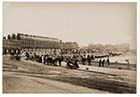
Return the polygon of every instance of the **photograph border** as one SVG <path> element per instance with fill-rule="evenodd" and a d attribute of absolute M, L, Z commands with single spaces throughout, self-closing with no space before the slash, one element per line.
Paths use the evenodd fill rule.
<path fill-rule="evenodd" d="M 65 96 L 70 97 L 68 96 L 73 96 L 77 97 L 75 96 L 83 97 L 87 96 L 89 97 L 98 96 L 96 97 L 100 96 L 98 97 L 104 96 L 109 97 L 116 96 L 120 96 L 127 97 L 125 96 L 139 97 L 140 95 L 140 91 L 139 93 L 140 89 L 139 90 L 140 86 L 140 65 L 139 67 L 140 63 L 140 59 L 139 61 L 140 57 L 139 55 L 140 53 L 140 42 L 139 44 L 140 40 L 140 22 L 139 23 L 138 21 L 140 21 L 140 10 L 139 12 L 140 8 L 140 1 L 134 0 L 87 0 L 89 1 L 83 0 L 61 0 L 63 1 L 57 0 L 2 0 L 1 2 L 0 0 L 1 11 L 0 9 L 1 13 L 3 13 L 3 2 L 137 2 L 137 32 L 136 36 L 137 34 L 137 67 L 136 65 L 137 69 L 137 75 L 136 73 L 137 77 L 136 87 L 137 89 L 136 94 L 118 94 L 120 95 L 112 94 L 106 94 L 108 95 L 100 94 L 25 94 L 27 95 L 21 94 L 10 94 L 10 96 L 8 92 L 8 94 L 3 94 L 2 91 L 2 64 L 3 64 L 2 59 L 2 43 L 3 27 L 3 22 L 2 23 L 1 21 L 0 27 L 1 30 L 0 41 L 1 39 L 0 43 L 1 47 L 0 50 L 1 56 L 0 60 L 1 64 L 0 69 L 0 92 L 2 96 L 2 97 L 6 96 L 13 97 L 18 96 L 16 97 L 21 96 L 21 97 L 28 96 L 33 96 L 38 97 L 45 96 L 49 96 L 53 97 L 60 96 L 60 97 Z M 1 20 L 2 21 L 3 21 L 3 15 L 4 14 L 0 14 Z"/>

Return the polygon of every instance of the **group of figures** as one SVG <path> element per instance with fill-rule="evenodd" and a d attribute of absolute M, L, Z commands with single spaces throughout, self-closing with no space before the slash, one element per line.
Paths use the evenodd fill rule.
<path fill-rule="evenodd" d="M 94 60 L 95 60 L 95 59 L 94 55 L 89 55 L 85 56 L 87 55 L 83 55 L 81 56 L 82 60 L 82 64 L 85 65 L 87 61 L 88 65 L 91 65 L 91 61 Z"/>
<path fill-rule="evenodd" d="M 93 64 L 93 60 L 95 60 L 96 56 L 89 54 L 85 55 L 87 54 L 61 54 L 57 55 L 53 54 L 39 55 L 35 54 L 37 53 L 30 52 L 26 52 L 25 55 L 25 59 L 28 60 L 36 61 L 40 63 L 44 63 L 42 64 L 46 65 L 61 66 L 63 61 L 64 63 L 65 61 L 67 68 L 74 69 L 72 68 L 76 69 L 79 68 L 79 64 L 85 65 L 88 64 L 86 65 L 91 65 Z M 108 56 L 107 60 L 103 59 L 99 59 L 98 63 L 99 65 L 99 67 L 104 67 L 104 66 L 106 62 L 109 66 L 110 64 L 109 58 Z M 14 55 L 12 54 L 10 55 L 15 56 L 15 58 L 20 60 L 20 55 L 19 53 Z M 14 59 L 13 56 L 12 58 Z"/>
<path fill-rule="evenodd" d="M 67 66 L 67 68 L 74 69 L 75 69 L 79 68 L 78 61 L 77 59 L 73 57 L 74 58 L 68 57 L 70 56 L 56 55 L 48 55 L 50 54 L 44 55 L 39 55 L 33 54 L 35 55 L 31 55 L 28 53 L 26 53 L 26 60 L 31 60 L 36 61 L 40 63 L 43 63 L 45 65 L 60 66 L 62 65 L 62 62 L 66 62 Z"/>
<path fill-rule="evenodd" d="M 91 60 L 94 60 L 95 59 L 93 55 L 79 55 L 81 54 L 73 55 L 75 54 L 67 55 L 62 55 L 64 54 L 56 55 L 48 55 L 50 54 L 42 55 L 37 55 L 34 53 L 35 54 L 31 54 L 27 52 L 26 53 L 26 60 L 31 60 L 39 62 L 45 64 L 43 65 L 48 65 L 61 66 L 62 64 L 62 62 L 66 62 L 67 66 L 67 68 L 71 68 L 71 69 L 75 68 L 73 69 L 79 68 L 79 65 L 78 64 L 80 63 L 84 65 L 87 63 L 89 64 L 87 65 L 91 65 Z"/>
<path fill-rule="evenodd" d="M 99 62 L 99 67 L 104 67 L 105 63 L 106 60 L 108 67 L 110 65 L 110 61 L 108 57 L 107 60 L 103 59 L 104 60 L 100 59 Z"/>

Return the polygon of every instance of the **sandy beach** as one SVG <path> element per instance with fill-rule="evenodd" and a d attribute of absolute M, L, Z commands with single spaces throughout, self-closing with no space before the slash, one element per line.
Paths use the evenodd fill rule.
<path fill-rule="evenodd" d="M 136 93 L 136 71 L 128 70 L 122 70 L 107 68 L 101 68 L 93 66 L 87 71 L 85 69 L 87 66 L 80 65 L 80 69 L 76 70 L 72 69 L 66 69 L 65 66 L 60 67 L 58 66 L 50 66 L 44 65 L 41 63 L 34 62 L 30 61 L 24 61 L 26 60 L 19 61 L 11 60 L 7 58 L 3 57 L 3 93 Z"/>

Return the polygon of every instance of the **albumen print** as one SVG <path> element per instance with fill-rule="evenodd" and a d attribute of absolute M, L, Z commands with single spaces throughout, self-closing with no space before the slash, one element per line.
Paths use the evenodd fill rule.
<path fill-rule="evenodd" d="M 112 94 L 116 93 L 127 94 L 136 94 L 136 73 L 137 69 L 136 58 L 136 11 L 136 3 L 132 2 L 63 2 L 3 2 L 3 44 L 2 48 L 3 52 L 3 93 L 48 93 L 74 93 L 107 94 Z"/>

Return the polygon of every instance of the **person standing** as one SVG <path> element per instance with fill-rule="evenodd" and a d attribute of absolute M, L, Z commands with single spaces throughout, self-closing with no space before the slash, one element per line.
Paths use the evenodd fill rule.
<path fill-rule="evenodd" d="M 58 61 L 60 67 L 61 65 L 62 60 L 63 62 L 63 56 L 58 56 Z"/>
<path fill-rule="evenodd" d="M 30 57 L 28 52 L 26 52 L 26 60 L 30 59 L 28 58 Z"/>
<path fill-rule="evenodd" d="M 91 58 L 89 54 L 87 57 L 88 65 L 91 65 Z"/>
<path fill-rule="evenodd" d="M 110 61 L 108 56 L 107 61 L 108 67 L 110 65 Z"/>
<path fill-rule="evenodd" d="M 102 67 L 104 67 L 105 59 L 103 59 L 102 63 Z"/>
<path fill-rule="evenodd" d="M 44 55 L 43 59 L 44 61 L 44 66 L 46 63 L 46 55 Z"/>
<path fill-rule="evenodd" d="M 102 61 L 100 58 L 99 63 L 99 67 L 101 67 Z"/>

